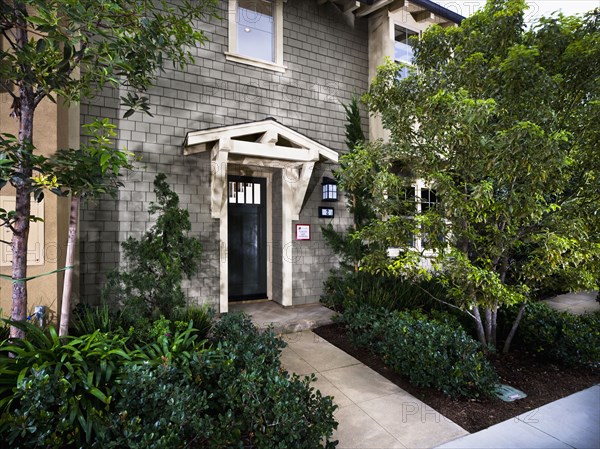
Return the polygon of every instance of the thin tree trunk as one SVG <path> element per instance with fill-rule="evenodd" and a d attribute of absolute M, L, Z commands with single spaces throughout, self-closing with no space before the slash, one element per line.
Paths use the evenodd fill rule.
<path fill-rule="evenodd" d="M 77 232 L 79 210 L 81 197 L 76 195 L 71 198 L 69 227 L 68 234 L 67 251 L 65 263 L 65 267 L 72 267 L 65 270 L 64 277 L 63 290 L 62 294 L 61 311 L 59 333 L 61 337 L 68 335 L 70 316 L 71 300 L 72 292 L 73 268 L 75 257 L 75 251 Z"/>
<path fill-rule="evenodd" d="M 484 327 L 482 321 L 481 315 L 480 314 L 479 307 L 475 304 L 472 309 L 473 314 L 475 318 L 476 328 L 477 334 L 480 341 L 484 348 L 487 350 L 487 343 L 485 335 Z"/>
<path fill-rule="evenodd" d="M 32 175 L 32 167 L 26 155 L 28 151 L 27 147 L 33 143 L 34 95 L 32 87 L 22 81 L 19 91 L 19 100 L 13 111 L 19 120 L 18 140 L 23 149 L 23 157 L 18 166 L 17 171 L 24 176 L 13 181 L 16 190 L 15 199 L 16 220 L 12 225 L 13 235 L 11 245 L 13 258 L 12 263 L 12 280 L 27 278 L 27 260 L 29 225 L 29 219 L 31 208 L 29 186 L 28 181 Z M 26 280 L 13 282 L 12 293 L 11 317 L 12 321 L 25 321 L 28 307 L 27 300 L 27 291 Z M 21 11 L 21 16 L 17 22 L 16 33 L 16 45 L 23 47 L 27 44 L 28 38 L 27 25 L 24 18 L 26 14 L 25 6 L 20 2 L 14 5 L 16 9 Z M 23 338 L 26 334 L 12 325 L 10 331 L 10 338 Z"/>
<path fill-rule="evenodd" d="M 497 316 L 498 306 L 495 304 L 492 309 L 491 316 L 491 343 L 495 348 L 497 344 Z"/>
<path fill-rule="evenodd" d="M 24 182 L 20 181 L 16 191 L 16 206 L 15 210 L 18 218 L 13 225 L 13 234 L 11 246 L 13 256 L 12 265 L 12 279 L 25 279 L 27 276 L 27 258 L 29 227 L 29 220 L 31 204 L 28 189 Z M 27 303 L 27 292 L 26 281 L 13 282 L 12 295 L 11 320 L 21 322 L 26 320 L 28 306 Z M 11 325 L 10 332 L 10 338 L 24 338 L 25 332 Z M 31 169 L 22 168 L 21 171 L 25 177 L 31 176 Z"/>
<path fill-rule="evenodd" d="M 487 306 L 486 306 L 484 310 L 485 322 L 485 335 L 487 343 L 491 345 L 493 340 L 492 335 L 492 312 L 491 307 Z"/>
<path fill-rule="evenodd" d="M 523 315 L 525 310 L 526 304 L 527 303 L 523 302 L 520 307 L 516 318 L 508 335 L 504 344 L 503 351 L 501 351 L 505 354 L 509 352 L 510 346 L 515 335 Z"/>
<path fill-rule="evenodd" d="M 352 194 L 352 205 L 354 218 L 353 223 L 353 230 L 356 232 L 358 229 L 358 225 L 356 219 L 356 207 L 357 199 L 356 194 Z M 359 268 L 359 260 L 355 255 L 354 260 L 354 272 L 358 274 Z"/>

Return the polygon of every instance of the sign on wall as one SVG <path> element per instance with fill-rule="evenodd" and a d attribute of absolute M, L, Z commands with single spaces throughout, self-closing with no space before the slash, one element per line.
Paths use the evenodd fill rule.
<path fill-rule="evenodd" d="M 296 227 L 296 240 L 310 240 L 310 225 L 306 224 L 297 224 Z"/>

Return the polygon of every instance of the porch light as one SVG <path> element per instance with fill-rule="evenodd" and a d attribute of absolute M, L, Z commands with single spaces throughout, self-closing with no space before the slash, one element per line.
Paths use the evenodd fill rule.
<path fill-rule="evenodd" d="M 337 183 L 335 180 L 324 176 L 322 183 L 322 201 L 327 202 L 334 202 L 338 200 Z"/>

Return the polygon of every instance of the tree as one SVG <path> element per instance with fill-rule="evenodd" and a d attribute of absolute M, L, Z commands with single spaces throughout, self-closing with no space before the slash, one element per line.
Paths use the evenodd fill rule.
<path fill-rule="evenodd" d="M 119 178 L 121 170 L 132 168 L 126 152 L 113 149 L 112 139 L 116 137 L 115 126 L 106 119 L 84 126 L 88 133 L 89 143 L 78 149 L 59 150 L 53 157 L 48 160 L 46 171 L 54 174 L 58 186 L 68 186 L 70 192 L 58 187 L 54 190 L 61 195 L 71 194 L 67 249 L 65 267 L 73 267 L 75 259 L 75 251 L 79 212 L 81 201 L 83 197 L 98 197 L 106 194 L 115 195 L 117 190 L 121 185 Z M 68 268 L 65 273 L 63 287 L 59 325 L 59 336 L 67 336 L 69 327 L 73 270 Z"/>
<path fill-rule="evenodd" d="M 375 167 L 363 163 L 365 154 L 364 144 L 366 140 L 363 132 L 358 101 L 357 97 L 353 96 L 350 104 L 342 104 L 346 114 L 346 144 L 349 151 L 341 157 L 339 173 L 348 172 L 356 168 L 355 176 L 339 176 L 338 171 L 333 173 L 340 184 L 339 187 L 345 192 L 347 200 L 347 206 L 353 217 L 353 225 L 345 232 L 336 232 L 331 224 L 322 227 L 323 236 L 332 248 L 342 259 L 342 266 L 351 267 L 356 273 L 359 269 L 359 264 L 367 248 L 365 244 L 361 239 L 355 238 L 359 230 L 366 225 L 373 215 L 368 203 L 369 187 L 372 180 Z"/>
<path fill-rule="evenodd" d="M 597 149 L 600 129 L 600 10 L 592 11 L 582 18 L 559 15 L 543 19 L 531 30 L 524 30 L 524 0 L 489 0 L 484 9 L 452 28 L 430 27 L 418 41 L 413 41 L 417 71 L 409 68 L 410 76 L 402 77 L 403 66 L 390 62 L 381 67 L 365 98 L 372 113 L 379 113 L 391 136 L 389 144 L 370 153 L 382 165 L 371 192 L 380 218 L 361 232 L 361 238 L 376 239 L 404 249 L 401 255 L 393 261 L 380 254 L 363 262 L 370 270 L 421 277 L 427 274 L 406 237 L 411 234 L 422 238 L 431 251 L 433 270 L 447 285 L 456 304 L 473 318 L 482 345 L 497 346 L 497 315 L 499 308 L 519 303 L 520 311 L 503 348 L 507 352 L 526 304 L 549 278 L 563 272 L 566 288 L 590 287 L 595 284 L 600 256 L 600 153 Z M 406 188 L 416 178 L 437 191 L 437 204 L 408 214 Z M 398 166 L 409 167 L 412 177 L 396 176 Z"/>
<path fill-rule="evenodd" d="M 122 245 L 128 265 L 126 269 L 111 273 L 108 284 L 102 296 L 130 310 L 131 314 L 150 318 L 156 311 L 169 318 L 174 308 L 185 306 L 185 296 L 181 286 L 183 278 L 189 278 L 197 272 L 202 248 L 199 240 L 187 235 L 191 228 L 188 211 L 180 208 L 178 195 L 170 189 L 166 181 L 166 175 L 161 173 L 157 175 L 154 181 L 154 191 L 156 195 L 156 203 L 151 203 L 149 209 L 150 214 L 159 214 L 155 224 L 140 240 L 129 238 Z"/>
<path fill-rule="evenodd" d="M 5 211 L 1 218 L 14 234 L 12 240 L 13 264 L 12 271 L 13 283 L 11 319 L 19 322 L 26 318 L 27 304 L 26 282 L 27 270 L 26 257 L 30 215 L 30 194 L 46 187 L 56 188 L 52 174 L 42 172 L 44 160 L 35 154 L 33 120 L 36 109 L 42 100 L 73 102 L 92 97 L 107 84 L 130 89 L 122 98 L 123 104 L 131 107 L 124 115 L 128 116 L 137 110 L 148 111 L 149 106 L 146 98 L 138 95 L 149 87 L 168 61 L 181 68 L 192 59 L 189 47 L 204 43 L 207 37 L 194 25 L 197 21 L 215 14 L 216 0 L 183 0 L 175 6 L 166 0 L 147 1 L 125 0 L 109 0 L 100 2 L 89 0 L 4 0 L 0 5 L 0 31 L 6 50 L 0 51 L 0 84 L 13 100 L 11 114 L 19 123 L 17 137 L 4 135 L 0 142 L 7 161 L 1 171 L 4 181 L 10 182 L 16 189 L 16 211 Z M 113 152 L 105 156 L 99 155 L 100 161 L 117 155 Z M 23 336 L 13 326 L 11 336 Z"/>

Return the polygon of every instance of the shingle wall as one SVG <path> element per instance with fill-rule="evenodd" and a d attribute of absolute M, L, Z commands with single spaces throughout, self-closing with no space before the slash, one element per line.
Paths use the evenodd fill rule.
<path fill-rule="evenodd" d="M 119 126 L 118 144 L 141 157 L 137 170 L 129 174 L 115 201 L 86 202 L 82 211 L 80 240 L 81 262 L 81 294 L 87 300 L 96 301 L 107 272 L 123 261 L 119 243 L 129 237 L 138 238 L 154 222 L 147 212 L 149 203 L 153 200 L 152 182 L 156 173 L 166 172 L 168 181 L 180 196 L 181 204 L 190 211 L 192 234 L 200 238 L 204 246 L 203 260 L 198 275 L 184 286 L 193 302 L 218 303 L 219 245 L 219 223 L 210 217 L 210 166 L 208 154 L 183 157 L 182 144 L 187 132 L 212 127 L 240 123 L 274 117 L 280 122 L 335 150 L 344 150 L 344 110 L 339 102 L 348 102 L 353 94 L 360 94 L 367 89 L 367 37 L 366 22 L 356 22 L 354 29 L 330 3 L 320 6 L 313 0 L 290 0 L 284 4 L 284 64 L 288 67 L 285 74 L 226 61 L 224 54 L 227 49 L 227 0 L 220 3 L 222 21 L 215 20 L 200 24 L 210 41 L 206 46 L 193 49 L 196 61 L 184 71 L 169 70 L 158 78 L 156 85 L 149 93 L 152 117 L 138 113 L 125 120 L 119 120 L 125 110 L 119 109 L 119 96 L 125 93 L 109 89 L 92 101 L 82 105 L 82 123 L 87 123 L 97 117 L 109 117 Z M 294 301 L 305 302 L 316 301 L 329 265 L 313 263 L 313 258 L 332 260 L 322 241 L 316 239 L 302 249 L 302 258 L 294 272 Z M 320 195 L 320 183 L 308 201 L 300 219 L 314 224 L 313 235 L 320 222 L 315 218 Z M 343 229 L 344 214 L 340 203 L 336 211 L 336 222 Z"/>

